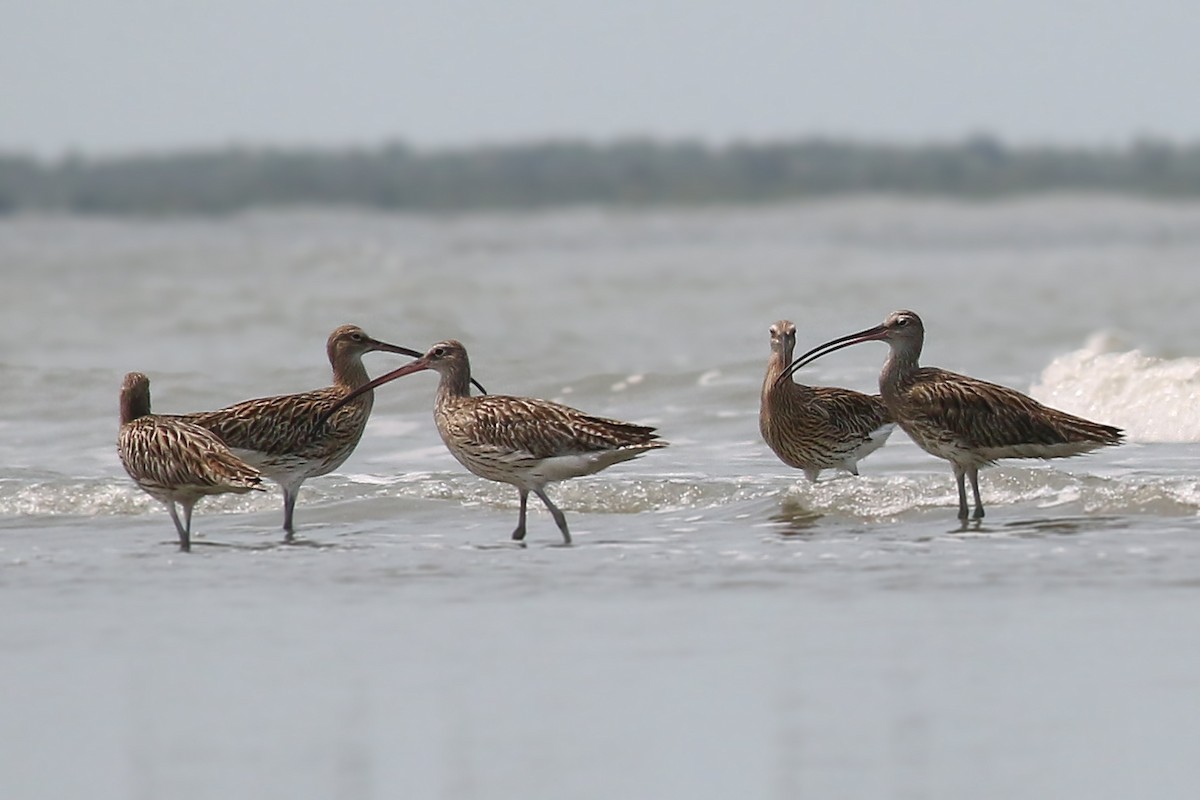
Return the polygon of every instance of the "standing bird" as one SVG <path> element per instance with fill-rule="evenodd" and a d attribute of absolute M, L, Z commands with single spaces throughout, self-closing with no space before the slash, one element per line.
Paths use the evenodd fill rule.
<path fill-rule="evenodd" d="M 373 339 L 357 326 L 344 324 L 333 331 L 327 339 L 327 351 L 333 374 L 333 386 L 307 392 L 248 400 L 220 410 L 183 415 L 179 417 L 213 431 L 238 456 L 254 466 L 283 488 L 285 541 L 294 540 L 293 514 L 298 491 L 307 478 L 328 474 L 346 461 L 360 440 L 373 405 L 368 376 L 361 360 L 363 353 L 382 351 L 417 357 L 419 352 Z M 317 422 L 331 414 L 336 407 L 338 411 L 327 428 Z"/>
<path fill-rule="evenodd" d="M 231 492 L 239 494 L 262 489 L 259 471 L 235 456 L 223 442 L 206 429 L 174 417 L 150 414 L 150 381 L 143 373 L 131 372 L 125 376 L 120 395 L 120 429 L 118 439 L 118 454 L 125 469 L 142 490 L 167 506 L 177 531 L 181 551 L 190 552 L 190 530 L 193 507 L 203 496 Z M 176 502 L 183 507 L 183 522 L 178 516 Z"/>
<path fill-rule="evenodd" d="M 511 537 L 518 541 L 525 539 L 527 500 L 531 491 L 540 498 L 554 518 L 566 544 L 572 543 L 564 513 L 545 494 L 546 484 L 598 472 L 612 465 L 636 457 L 649 450 L 667 446 L 667 442 L 658 439 L 654 428 L 589 415 L 564 405 L 539 399 L 496 395 L 470 396 L 471 371 L 467 351 L 459 341 L 449 340 L 438 343 L 415 361 L 377 378 L 349 395 L 340 403 L 348 402 L 361 393 L 408 374 L 432 368 L 441 375 L 433 414 L 439 434 L 452 455 L 472 473 L 487 479 L 516 486 L 520 500 L 519 521 Z"/>
<path fill-rule="evenodd" d="M 812 387 L 779 378 L 792 361 L 796 338 L 796 327 L 791 321 L 781 320 L 770 326 L 771 355 L 768 362 L 761 395 L 759 424 L 762 437 L 779 459 L 789 466 L 803 470 L 809 480 L 815 482 L 823 469 L 840 468 L 858 476 L 857 462 L 883 446 L 895 427 L 880 396 L 834 387 Z"/>
<path fill-rule="evenodd" d="M 1052 458 L 1076 456 L 1102 447 L 1120 444 L 1124 435 L 1120 429 L 1086 420 L 1041 404 L 1016 390 L 940 369 L 918 366 L 925 332 L 920 317 L 912 311 L 902 310 L 891 313 L 881 325 L 827 342 L 797 358 L 779 378 L 781 382 L 799 368 L 821 356 L 861 342 L 885 341 L 891 349 L 880 376 L 881 395 L 895 421 L 922 449 L 951 463 L 957 482 L 960 520 L 969 518 L 964 478 L 970 478 L 974 499 L 974 519 L 983 518 L 984 511 L 978 485 L 978 469 L 1002 458 Z"/>

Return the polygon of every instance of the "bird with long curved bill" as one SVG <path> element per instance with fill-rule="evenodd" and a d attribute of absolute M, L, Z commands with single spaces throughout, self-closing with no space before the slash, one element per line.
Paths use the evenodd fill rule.
<path fill-rule="evenodd" d="M 841 469 L 858 476 L 857 462 L 884 445 L 895 426 L 881 397 L 838 387 L 810 386 L 778 378 L 792 361 L 796 339 L 796 326 L 788 320 L 779 320 L 769 328 L 771 349 L 761 393 L 759 422 L 761 437 L 783 463 L 803 471 L 809 480 L 815 482 L 823 469 Z"/>
<path fill-rule="evenodd" d="M 969 519 L 965 479 L 970 478 L 976 520 L 985 516 L 978 483 L 978 470 L 1003 458 L 1031 458 L 1048 459 L 1074 456 L 1123 442 L 1123 433 L 1119 428 L 1090 421 L 1044 405 L 1014 389 L 937 368 L 919 366 L 925 330 L 918 314 L 902 309 L 889 315 L 881 325 L 828 341 L 795 359 L 776 381 L 786 381 L 796 370 L 831 352 L 864 342 L 883 341 L 891 348 L 879 378 L 880 393 L 892 417 L 920 448 L 951 463 L 957 483 L 960 519 Z"/>
<path fill-rule="evenodd" d="M 521 542 L 526 534 L 527 498 L 531 492 L 538 496 L 553 517 L 567 545 L 572 541 L 564 513 L 547 496 L 545 487 L 550 483 L 595 473 L 615 464 L 638 456 L 649 450 L 668 446 L 657 437 L 654 428 L 591 415 L 552 401 L 503 395 L 470 395 L 471 371 L 467 350 L 459 341 L 449 340 L 437 343 L 416 360 L 374 380 L 342 399 L 329 413 L 333 413 L 341 403 L 352 402 L 357 395 L 404 376 L 424 370 L 435 370 L 440 376 L 434 407 L 434 418 L 439 434 L 452 455 L 468 470 L 483 478 L 516 486 L 519 493 L 519 520 L 511 538 Z"/>
<path fill-rule="evenodd" d="M 308 478 L 327 474 L 340 466 L 353 452 L 363 433 L 373 405 L 373 396 L 368 387 L 369 377 L 362 362 L 363 354 L 378 351 L 416 357 L 422 355 L 419 351 L 373 339 L 356 325 L 341 325 L 328 336 L 326 349 L 333 376 L 332 386 L 305 392 L 252 399 L 219 410 L 181 415 L 177 417 L 212 431 L 238 456 L 260 470 L 283 488 L 285 542 L 294 539 L 294 508 L 299 489 Z"/>

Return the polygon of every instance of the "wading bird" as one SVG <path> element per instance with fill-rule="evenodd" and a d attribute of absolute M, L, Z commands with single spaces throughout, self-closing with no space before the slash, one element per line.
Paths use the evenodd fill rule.
<path fill-rule="evenodd" d="M 235 454 L 260 470 L 283 488 L 285 541 L 291 541 L 294 536 L 294 507 L 299 489 L 308 478 L 327 474 L 340 466 L 351 454 L 361 438 L 373 405 L 368 376 L 361 359 L 366 352 L 381 351 L 416 357 L 421 355 L 418 351 L 375 340 L 355 325 L 343 325 L 333 331 L 327 339 L 327 352 L 333 374 L 333 385 L 313 391 L 248 400 L 219 410 L 182 415 L 181 419 L 197 424 L 215 433 Z M 330 424 L 322 425 L 317 421 L 327 418 Z"/>
<path fill-rule="evenodd" d="M 424 370 L 435 370 L 440 376 L 433 414 L 440 436 L 452 455 L 472 473 L 487 479 L 516 486 L 520 496 L 519 521 L 511 537 L 519 542 L 525 538 L 528 493 L 535 493 L 551 513 L 567 545 L 572 541 L 564 513 L 548 498 L 544 488 L 550 483 L 598 472 L 614 464 L 631 459 L 651 449 L 665 447 L 667 443 L 657 438 L 654 428 L 593 416 L 554 402 L 530 398 L 497 395 L 471 396 L 471 369 L 466 349 L 459 341 L 447 340 L 434 345 L 420 358 L 374 380 L 347 396 L 341 403 L 350 402 L 357 395 L 400 377 Z"/>
<path fill-rule="evenodd" d="M 143 373 L 131 372 L 125 376 L 120 396 L 120 429 L 118 439 L 118 453 L 125 470 L 140 488 L 167 507 L 178 534 L 180 550 L 190 551 L 190 532 L 193 507 L 204 496 L 225 493 L 245 493 L 252 490 L 262 490 L 259 471 L 235 456 L 223 442 L 208 430 L 175 417 L 154 415 L 150 410 L 149 379 Z M 182 522 L 176 508 L 177 503 L 183 508 Z"/>
<path fill-rule="evenodd" d="M 795 370 L 828 353 L 863 342 L 884 341 L 891 347 L 879 379 L 882 398 L 895 421 L 922 449 L 951 463 L 957 483 L 960 520 L 969 518 L 964 479 L 970 477 L 976 520 L 985 516 L 978 484 L 978 470 L 1003 458 L 1035 458 L 1046 459 L 1075 456 L 1103 447 L 1122 443 L 1123 431 L 1050 408 L 1015 390 L 937 368 L 918 366 L 925 334 L 921 318 L 912 311 L 902 310 L 891 313 L 881 325 L 826 342 L 797 358 L 777 379 L 785 382 Z"/>
<path fill-rule="evenodd" d="M 894 426 L 881 397 L 836 387 L 813 387 L 779 379 L 792 361 L 796 338 L 796 327 L 791 321 L 781 320 L 770 326 L 771 355 L 768 361 L 761 396 L 759 421 L 761 436 L 779 459 L 789 466 L 802 470 L 809 480 L 815 482 L 822 470 L 836 468 L 858 475 L 857 462 L 884 445 Z"/>

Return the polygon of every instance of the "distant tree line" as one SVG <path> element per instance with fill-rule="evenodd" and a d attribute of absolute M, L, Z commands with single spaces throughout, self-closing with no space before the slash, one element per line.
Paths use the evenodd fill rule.
<path fill-rule="evenodd" d="M 565 141 L 421 152 L 399 143 L 360 149 L 229 148 L 159 155 L 95 158 L 72 156 L 50 162 L 23 155 L 0 155 L 0 212 L 45 211 L 115 214 L 227 213 L 258 206 L 347 205 L 410 211 L 541 208 L 564 205 L 690 205 L 728 203 L 765 203 L 859 193 L 878 193 L 985 198 L 1054 191 L 1132 193 L 1157 197 L 1200 197 L 1200 144 L 1181 145 L 1148 139 L 1113 148 L 1013 147 L 982 136 L 948 144 L 888 145 L 822 139 L 716 146 L 695 143 L 628 140 L 605 144 Z"/>

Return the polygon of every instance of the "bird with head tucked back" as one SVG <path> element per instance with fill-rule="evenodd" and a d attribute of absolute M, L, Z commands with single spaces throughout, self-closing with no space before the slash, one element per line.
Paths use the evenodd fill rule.
<path fill-rule="evenodd" d="M 224 493 L 243 493 L 253 490 L 262 490 L 259 471 L 235 456 L 223 442 L 208 430 L 175 417 L 151 414 L 149 380 L 143 373 L 131 372 L 125 376 L 120 395 L 120 429 L 118 437 L 118 453 L 125 470 L 140 488 L 167 507 L 177 532 L 181 551 L 190 551 L 192 511 L 196 503 L 205 496 Z M 183 508 L 183 521 L 179 517 L 176 504 Z"/>

